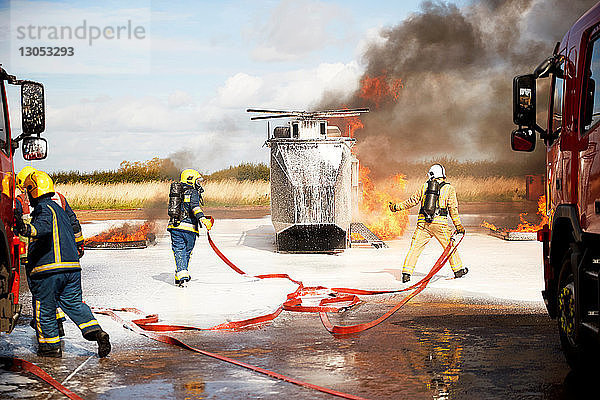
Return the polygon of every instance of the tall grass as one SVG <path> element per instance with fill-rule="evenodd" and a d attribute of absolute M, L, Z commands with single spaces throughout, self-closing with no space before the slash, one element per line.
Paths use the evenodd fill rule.
<path fill-rule="evenodd" d="M 167 204 L 170 182 L 166 181 L 158 182 L 122 183 L 95 184 L 87 183 L 69 183 L 56 185 L 56 190 L 65 195 L 73 209 L 117 209 L 151 207 L 166 208 Z M 269 205 L 269 183 L 265 181 L 246 181 L 228 180 L 214 182 L 209 180 L 203 185 L 205 190 L 203 196 L 206 206 Z"/>
<path fill-rule="evenodd" d="M 174 163 L 169 159 L 163 159 L 156 157 L 146 161 L 123 161 L 117 170 L 111 170 L 87 172 L 71 171 L 53 172 L 51 176 L 54 182 L 59 184 L 74 183 L 91 183 L 100 184 L 163 181 L 173 179 L 178 179 L 182 169 L 176 167 Z M 209 175 L 205 175 L 206 179 L 211 181 L 224 180 L 236 180 L 241 181 L 245 180 L 254 181 L 261 180 L 268 181 L 270 177 L 269 167 L 263 163 L 254 164 L 252 163 L 242 163 L 237 166 L 232 166 L 215 172 Z"/>
<path fill-rule="evenodd" d="M 76 209 L 116 209 L 149 207 L 166 208 L 170 182 L 166 181 L 159 182 L 125 183 L 96 184 L 82 183 L 57 184 L 57 190 L 66 196 L 71 206 Z M 525 179 L 521 177 L 503 178 L 497 177 L 485 178 L 463 177 L 457 177 L 449 180 L 456 189 L 459 202 L 464 201 L 519 201 L 525 199 Z M 203 195 L 206 206 L 229 206 L 270 205 L 270 191 L 269 182 L 261 180 L 257 181 L 239 181 L 231 179 L 222 181 L 210 181 L 204 182 L 205 191 Z M 416 178 L 407 180 L 405 194 L 406 198 L 419 188 L 425 180 Z M 400 198 L 396 201 L 404 200 Z"/>
<path fill-rule="evenodd" d="M 524 177 L 485 177 L 481 178 L 475 177 L 462 177 L 457 177 L 447 179 L 455 188 L 459 202 L 464 201 L 472 202 L 475 201 L 489 201 L 493 202 L 504 201 L 517 201 L 524 200 L 526 196 L 526 185 Z M 407 197 L 413 193 L 423 185 L 425 179 L 410 178 L 407 182 L 406 187 Z"/>

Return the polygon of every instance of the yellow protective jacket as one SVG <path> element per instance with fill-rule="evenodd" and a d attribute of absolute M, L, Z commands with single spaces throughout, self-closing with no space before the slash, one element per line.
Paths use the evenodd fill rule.
<path fill-rule="evenodd" d="M 440 208 L 446 208 L 455 226 L 461 225 L 458 209 L 458 203 L 455 188 L 450 184 L 446 182 L 441 188 L 438 203 Z M 397 205 L 397 207 L 404 210 L 417 205 L 423 206 L 425 198 L 425 193 L 428 185 L 426 181 L 419 190 L 417 190 L 413 195 L 403 202 Z M 447 216 L 437 215 L 431 223 L 447 223 Z M 418 222 L 425 222 L 425 216 L 421 213 L 418 214 Z"/>

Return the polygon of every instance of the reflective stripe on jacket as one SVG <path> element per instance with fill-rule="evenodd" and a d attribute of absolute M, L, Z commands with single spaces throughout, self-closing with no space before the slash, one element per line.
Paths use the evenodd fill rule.
<path fill-rule="evenodd" d="M 77 243 L 83 242 L 84 238 L 83 238 L 81 226 L 76 215 L 65 198 L 61 193 L 56 192 L 50 199 L 53 201 L 66 211 L 70 221 L 75 237 Z M 24 222 L 30 222 L 32 209 L 27 194 L 21 192 L 15 199 L 15 207 L 16 213 L 22 213 Z"/>
<path fill-rule="evenodd" d="M 31 277 L 44 274 L 51 274 L 66 271 L 80 270 L 79 257 L 71 223 L 65 210 L 50 198 L 42 196 L 31 214 L 32 218 L 31 222 L 26 225 L 27 229 L 24 235 L 32 239 L 29 249 L 26 270 Z"/>

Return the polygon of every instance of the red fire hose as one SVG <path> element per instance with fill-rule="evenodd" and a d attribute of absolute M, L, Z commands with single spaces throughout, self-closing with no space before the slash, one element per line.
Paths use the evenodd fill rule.
<path fill-rule="evenodd" d="M 275 378 L 336 396 L 349 399 L 363 399 L 360 397 L 305 382 L 256 366 L 190 346 L 181 340 L 169 335 L 154 333 L 161 332 L 183 330 L 206 330 L 239 329 L 247 326 L 272 320 L 278 316 L 283 310 L 301 312 L 318 312 L 325 328 L 332 334 L 346 334 L 360 332 L 375 326 L 391 316 L 411 299 L 425 289 L 432 278 L 443 266 L 454 252 L 464 237 L 463 235 L 457 243 L 453 237 L 450 242 L 427 275 L 414 285 L 404 289 L 376 291 L 346 288 L 335 288 L 331 289 L 321 286 L 305 287 L 302 282 L 292 278 L 287 274 L 266 274 L 252 276 L 261 279 L 287 279 L 298 285 L 297 289 L 288 295 L 286 300 L 275 312 L 268 314 L 244 320 L 224 323 L 208 328 L 199 328 L 191 326 L 158 324 L 159 318 L 156 314 L 146 316 L 129 321 L 123 319 L 115 312 L 128 312 L 144 315 L 140 310 L 133 308 L 109 309 L 101 309 L 93 308 L 95 312 L 109 316 L 127 328 L 151 339 L 183 348 Z M 351 326 L 334 326 L 328 319 L 326 312 L 338 312 L 358 304 L 360 300 L 357 295 L 370 295 L 394 293 L 407 291 L 415 289 L 394 307 L 382 316 L 370 322 Z M 243 275 L 247 275 L 221 252 L 207 231 L 207 238 L 210 246 L 220 259 L 237 273 Z M 302 296 L 327 293 L 328 297 L 323 298 L 317 306 L 302 306 Z M 344 305 L 331 306 L 338 303 L 344 303 Z M 214 219 L 209 217 L 213 223 Z"/>
<path fill-rule="evenodd" d="M 33 363 L 18 358 L 10 357 L 0 357 L 0 361 L 4 363 L 7 369 L 17 372 L 24 371 L 32 373 L 59 391 L 72 400 L 83 400 L 82 398 L 62 385 L 42 369 Z"/>
<path fill-rule="evenodd" d="M 257 372 L 278 379 L 298 385 L 343 398 L 350 399 L 365 400 L 364 398 L 330 389 L 298 380 L 260 367 L 249 364 L 227 357 L 200 349 L 194 347 L 172 336 L 150 332 L 149 331 L 155 330 L 159 331 L 164 330 L 179 330 L 183 328 L 175 325 L 159 325 L 160 329 L 149 328 L 152 321 L 157 321 L 158 319 L 151 316 L 145 318 L 129 321 L 123 319 L 114 312 L 117 310 L 107 309 L 95 309 L 95 312 L 111 316 L 116 321 L 123 324 L 123 326 L 139 334 L 154 340 L 173 345 L 189 350 Z M 140 313 L 138 309 L 121 309 L 117 311 L 124 311 Z M 200 329 L 198 328 L 182 327 L 185 329 Z"/>
<path fill-rule="evenodd" d="M 304 287 L 302 282 L 293 279 L 286 274 L 270 274 L 253 276 L 260 279 L 271 278 L 285 278 L 299 285 L 298 289 L 289 295 L 287 300 L 283 305 L 283 309 L 290 311 L 319 312 L 320 318 L 325 328 L 332 334 L 348 334 L 361 332 L 377 325 L 392 315 L 418 294 L 424 290 L 432 278 L 444 265 L 450 258 L 464 238 L 464 233 L 457 242 L 452 236 L 452 238 L 428 274 L 419 281 L 407 288 L 396 290 L 368 290 L 345 288 Z M 370 322 L 351 326 L 336 326 L 331 323 L 326 312 L 339 312 L 361 302 L 357 295 L 365 295 L 388 294 L 415 290 L 402 299 L 397 305 L 380 317 Z M 322 299 L 318 306 L 301 306 L 302 301 L 300 297 L 304 294 L 320 290 L 329 290 L 333 297 Z M 218 257 L 235 271 L 240 274 L 247 275 L 244 271 L 239 268 L 220 251 L 212 239 L 208 231 L 207 236 L 209 244 Z M 326 304 L 349 302 L 345 307 L 327 307 Z M 237 322 L 230 322 L 225 325 L 235 327 Z M 347 296 L 340 296 L 343 292 Z M 210 216 L 212 223 L 215 220 Z M 220 325 L 218 329 L 224 329 Z M 280 311 L 273 318 L 279 314 Z"/>

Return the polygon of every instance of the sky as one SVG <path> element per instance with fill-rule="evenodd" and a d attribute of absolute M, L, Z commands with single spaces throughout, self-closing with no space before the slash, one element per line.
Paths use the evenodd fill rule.
<path fill-rule="evenodd" d="M 419 1 L 327 1 L 305 0 L 259 1 L 127 1 L 1 1 L 0 6 L 0 62 L 10 74 L 44 83 L 46 104 L 46 137 L 50 145 L 47 160 L 33 162 L 35 167 L 50 171 L 71 170 L 86 171 L 116 169 L 122 161 L 141 161 L 185 152 L 191 155 L 190 165 L 206 173 L 243 162 L 268 162 L 268 149 L 262 147 L 266 136 L 266 123 L 250 121 L 247 107 L 269 107 L 281 109 L 308 109 L 319 101 L 326 91 L 351 92 L 356 89 L 365 66 L 361 59 L 368 44 L 381 39 L 380 30 L 398 23 L 419 9 Z M 20 47 L 72 47 L 75 55 L 56 57 L 24 56 Z M 17 87 L 8 87 L 13 137 L 20 133 L 20 101 Z M 117 26 L 138 27 L 138 37 L 114 37 Z M 67 29 L 74 31 L 85 23 L 86 39 L 69 38 Z M 113 28 L 108 35 L 92 40 L 92 28 Z M 14 159 L 17 170 L 25 164 L 18 153 Z M 51 38 L 50 27 L 58 29 Z"/>
<path fill-rule="evenodd" d="M 370 44 L 382 41 L 381 29 L 397 25 L 420 8 L 421 0 L 349 0 L 327 1 L 310 0 L 246 1 L 152 1 L 146 0 L 46 1 L 0 0 L 0 63 L 10 74 L 44 83 L 46 99 L 46 137 L 49 143 L 48 159 L 31 164 L 48 172 L 73 170 L 84 171 L 116 169 L 123 160 L 140 161 L 189 152 L 189 166 L 204 172 L 210 172 L 243 162 L 268 162 L 269 150 L 263 146 L 266 136 L 264 122 L 251 121 L 245 108 L 309 109 L 320 102 L 326 92 L 353 94 L 366 67 L 363 55 Z M 72 47 L 74 56 L 47 57 L 23 56 L 20 49 L 33 46 Z M 85 39 L 52 39 L 48 28 L 66 27 L 75 31 L 86 22 Z M 13 138 L 20 133 L 19 95 L 13 86 L 9 91 Z M 126 25 L 137 31 L 139 37 L 131 38 L 127 29 L 122 39 L 113 38 L 116 29 Z M 91 39 L 92 27 L 105 29 L 105 38 Z M 18 150 L 15 156 L 15 171 L 25 165 Z M 40 28 L 31 30 L 28 38 L 21 38 L 29 26 Z"/>

